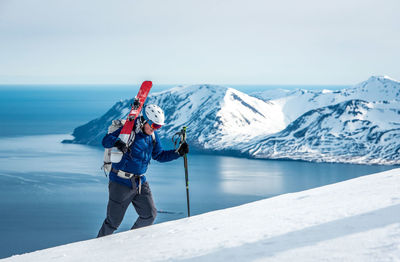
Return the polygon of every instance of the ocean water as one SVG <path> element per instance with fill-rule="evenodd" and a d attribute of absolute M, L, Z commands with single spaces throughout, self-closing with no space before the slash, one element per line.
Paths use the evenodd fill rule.
<path fill-rule="evenodd" d="M 118 100 L 132 97 L 131 87 L 102 87 L 98 89 L 86 86 L 83 90 L 76 87 L 65 87 L 55 90 L 50 87 L 25 87 L 0 89 L 0 181 L 0 258 L 82 240 L 90 239 L 95 237 L 105 217 L 108 195 L 107 188 L 108 180 L 100 170 L 103 154 L 102 149 L 82 145 L 62 144 L 61 140 L 70 138 L 73 128 L 101 115 Z M 257 200 L 316 187 L 394 168 L 390 166 L 378 166 L 313 163 L 296 161 L 256 160 L 224 156 L 188 154 L 191 210 L 192 215 L 235 206 Z M 147 175 L 159 213 L 155 223 L 159 223 L 186 217 L 186 194 L 184 176 L 183 159 L 165 163 L 151 162 Z M 117 232 L 129 230 L 137 217 L 133 208 L 129 208 L 124 220 Z"/>
<path fill-rule="evenodd" d="M 120 100 L 132 98 L 137 94 L 138 86 L 120 86 L 0 86 L 0 118 L 1 122 L 0 137 L 11 136 L 49 134 L 61 134 L 70 133 L 76 127 L 104 114 L 114 104 Z M 169 86 L 154 87 L 154 92 L 163 90 Z"/>

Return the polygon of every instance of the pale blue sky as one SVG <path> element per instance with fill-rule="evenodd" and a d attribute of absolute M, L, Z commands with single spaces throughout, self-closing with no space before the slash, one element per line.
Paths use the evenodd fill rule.
<path fill-rule="evenodd" d="M 0 0 L 0 84 L 28 83 L 137 84 L 145 79 L 150 79 L 159 84 L 197 84 L 201 83 L 224 84 L 355 84 L 367 79 L 371 75 L 387 75 L 400 80 L 400 37 L 399 0 L 337 0 L 333 1 L 315 0 L 296 1 L 292 0 L 271 1 L 265 0 L 47 0 Z"/>

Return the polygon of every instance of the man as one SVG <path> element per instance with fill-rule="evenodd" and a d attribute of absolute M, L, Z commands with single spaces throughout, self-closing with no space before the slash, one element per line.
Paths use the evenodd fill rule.
<path fill-rule="evenodd" d="M 164 123 L 165 118 L 163 110 L 156 105 L 147 105 L 144 110 L 143 116 L 137 118 L 134 128 L 135 132 L 135 137 L 130 146 L 118 139 L 122 127 L 104 137 L 102 143 L 105 148 L 117 147 L 123 154 L 121 161 L 117 163 L 113 163 L 109 178 L 109 199 L 107 207 L 107 216 L 99 232 L 97 237 L 105 236 L 113 233 L 119 226 L 130 203 L 131 202 L 139 216 L 131 229 L 147 226 L 153 224 L 157 213 L 150 188 L 145 176 L 146 171 L 149 163 L 152 158 L 160 162 L 172 161 L 189 152 L 189 148 L 187 143 L 182 143 L 177 150 L 163 150 L 158 136 L 155 130 L 159 129 Z"/>

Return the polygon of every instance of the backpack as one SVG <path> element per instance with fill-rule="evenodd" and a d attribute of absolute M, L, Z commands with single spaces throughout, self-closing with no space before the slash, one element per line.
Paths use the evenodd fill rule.
<path fill-rule="evenodd" d="M 106 177 L 110 173 L 112 165 L 112 163 L 117 163 L 121 160 L 122 156 L 122 152 L 115 148 L 105 148 L 104 155 L 103 164 L 101 168 L 104 172 Z M 133 128 L 133 129 L 127 144 L 128 147 L 131 146 L 134 141 L 135 137 L 136 134 L 140 131 L 143 126 L 143 120 L 142 122 L 141 119 L 136 123 L 140 123 Z M 113 120 L 111 125 L 108 127 L 108 131 L 107 134 L 113 133 L 114 132 L 120 128 L 125 124 L 126 120 L 122 120 L 116 119 L 118 120 Z M 151 136 L 152 136 L 153 146 L 154 146 L 156 142 L 155 133 L 153 132 Z"/>

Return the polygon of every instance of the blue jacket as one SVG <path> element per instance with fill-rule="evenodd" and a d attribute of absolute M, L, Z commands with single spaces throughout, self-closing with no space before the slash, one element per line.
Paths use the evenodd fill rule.
<path fill-rule="evenodd" d="M 163 150 L 157 133 L 155 131 L 155 142 L 153 145 L 153 139 L 151 135 L 147 135 L 140 131 L 135 136 L 134 142 L 130 145 L 130 151 L 124 154 L 120 162 L 112 164 L 112 168 L 139 175 L 146 173 L 151 158 L 160 162 L 166 162 L 174 160 L 181 156 L 173 150 Z M 114 146 L 123 127 L 112 133 L 106 135 L 102 141 L 102 145 L 106 148 L 110 148 Z M 116 173 L 110 172 L 109 178 L 110 180 L 127 186 L 133 188 L 131 180 L 118 177 Z M 146 182 L 146 177 L 142 175 L 142 183 Z"/>

